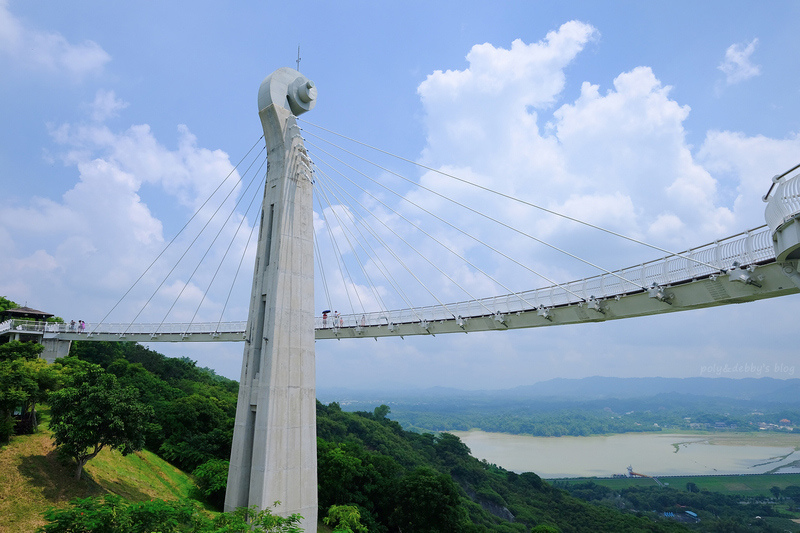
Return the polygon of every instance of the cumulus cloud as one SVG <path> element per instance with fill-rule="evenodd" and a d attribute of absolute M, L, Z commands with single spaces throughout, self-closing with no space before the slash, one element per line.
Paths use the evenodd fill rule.
<path fill-rule="evenodd" d="M 8 0 L 0 0 L 0 55 L 5 56 L 18 67 L 55 72 L 62 72 L 77 79 L 100 73 L 112 57 L 98 44 L 90 40 L 76 44 L 70 42 L 59 33 L 41 30 L 27 26 L 10 12 Z"/>
<path fill-rule="evenodd" d="M 732 85 L 760 75 L 760 67 L 752 63 L 751 59 L 759 40 L 755 38 L 747 44 L 740 43 L 736 43 L 729 46 L 726 51 L 724 61 L 717 68 L 725 74 L 727 84 Z"/>
<path fill-rule="evenodd" d="M 164 278 L 167 282 L 140 320 L 160 320 L 174 297 L 181 292 L 183 305 L 171 316 L 170 321 L 190 320 L 225 251 L 223 244 L 207 255 L 208 267 L 189 280 L 191 266 L 166 277 L 202 224 L 211 219 L 207 230 L 182 264 L 195 264 L 218 230 L 224 243 L 234 241 L 232 260 L 236 262 L 243 252 L 249 229 L 241 211 L 236 211 L 227 225 L 223 226 L 223 218 L 234 209 L 234 202 L 241 188 L 240 179 L 224 152 L 199 147 L 195 136 L 183 125 L 178 128 L 177 149 L 170 150 L 157 140 L 147 125 L 133 126 L 121 132 L 96 124 L 66 124 L 52 128 L 52 136 L 65 163 L 76 170 L 76 183 L 58 199 L 34 198 L 26 205 L 2 205 L 0 209 L 0 227 L 7 238 L 6 274 L 0 284 L 0 294 L 25 295 L 33 291 L 52 300 L 75 302 L 71 311 L 99 319 L 148 267 L 179 228 L 164 229 L 162 219 L 168 212 L 183 211 L 185 221 L 197 210 L 197 220 L 156 265 L 120 310 L 117 320 L 131 320 L 147 299 L 147 294 Z M 206 314 L 198 318 L 216 319 L 230 284 L 205 298 Z M 111 93 L 99 94 L 92 112 L 120 108 L 120 101 Z M 207 205 L 202 204 L 230 174 L 224 185 Z M 232 263 L 221 274 L 229 281 L 233 278 Z M 235 235 L 235 225 L 244 221 L 244 230 Z M 231 195 L 226 201 L 221 199 L 229 190 Z"/>
<path fill-rule="evenodd" d="M 671 88 L 663 84 L 649 67 L 638 67 L 618 75 L 608 90 L 587 81 L 582 83 L 579 96 L 572 102 L 563 100 L 567 66 L 599 33 L 589 24 L 573 21 L 548 34 L 545 40 L 528 45 L 517 39 L 508 50 L 485 44 L 474 47 L 467 56 L 468 68 L 433 72 L 419 87 L 429 133 L 423 159 L 447 172 L 560 213 L 677 251 L 736 230 L 738 222 L 733 206 L 720 203 L 717 178 L 696 159 L 685 139 L 684 123 L 691 110 L 670 97 Z M 428 172 L 422 179 L 423 183 L 483 212 L 585 258 L 598 258 L 606 268 L 621 268 L 643 257 L 627 254 L 627 244 L 609 243 L 608 238 L 576 223 L 510 202 Z M 473 234 L 491 241 L 492 236 L 508 245 L 509 253 L 540 271 L 567 281 L 574 276 L 596 273 L 585 270 L 585 265 L 564 268 L 564 257 L 518 235 L 504 234 L 495 226 L 424 192 L 412 192 L 407 196 Z M 479 248 L 473 242 L 464 248 Z"/>
<path fill-rule="evenodd" d="M 662 83 L 652 69 L 643 65 L 618 74 L 608 89 L 588 81 L 581 82 L 579 95 L 572 102 L 563 97 L 568 81 L 565 69 L 598 35 L 597 29 L 575 20 L 550 33 L 540 42 L 528 44 L 516 39 L 507 50 L 488 43 L 474 46 L 466 56 L 468 64 L 463 70 L 434 71 L 419 85 L 418 92 L 424 108 L 427 139 L 422 158 L 425 164 L 482 186 L 675 252 L 763 224 L 762 187 L 769 182 L 762 169 L 789 166 L 798 149 L 796 137 L 784 140 L 751 138 L 734 132 L 710 132 L 700 150 L 687 143 L 684 125 L 692 109 L 671 97 L 671 87 Z M 426 257 L 480 297 L 505 292 L 499 285 L 514 284 L 515 291 L 551 283 L 543 278 L 564 282 L 599 272 L 587 262 L 612 270 L 661 256 L 658 252 L 469 186 L 433 172 L 424 173 L 420 182 L 469 208 L 465 209 L 420 189 L 406 193 L 406 199 L 453 224 L 447 228 L 422 211 L 401 202 L 396 208 L 458 253 L 476 262 L 476 268 L 465 267 L 464 261 L 424 236 L 413 243 L 419 253 L 401 253 L 410 270 L 429 273 L 423 276 L 444 300 L 469 299 L 435 268 L 425 264 Z M 536 272 L 523 271 L 477 242 L 486 241 Z M 576 261 L 522 234 L 542 240 L 588 261 Z M 384 220 L 396 221 L 398 217 L 379 206 L 375 210 Z M 404 249 L 405 244 L 387 235 L 385 245 Z M 477 273 L 477 266 L 494 276 L 494 282 Z"/>

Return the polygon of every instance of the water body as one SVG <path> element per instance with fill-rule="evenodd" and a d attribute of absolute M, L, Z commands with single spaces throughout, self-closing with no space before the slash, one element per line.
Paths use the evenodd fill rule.
<path fill-rule="evenodd" d="M 515 472 L 533 472 L 545 478 L 596 476 L 603 477 L 626 473 L 628 465 L 632 465 L 635 472 L 652 476 L 675 475 L 757 474 L 772 471 L 789 472 L 797 470 L 796 460 L 800 466 L 800 435 L 778 435 L 773 440 L 764 435 L 731 434 L 716 436 L 651 433 L 636 433 L 605 436 L 577 437 L 537 437 L 473 431 L 466 432 L 453 431 L 470 448 L 473 456 Z"/>

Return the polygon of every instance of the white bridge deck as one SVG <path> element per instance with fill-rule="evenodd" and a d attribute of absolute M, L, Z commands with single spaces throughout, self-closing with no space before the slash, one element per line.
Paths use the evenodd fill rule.
<path fill-rule="evenodd" d="M 744 302 L 796 293 L 800 290 L 783 272 L 783 266 L 776 263 L 770 229 L 764 226 L 716 242 L 643 264 L 565 284 L 488 298 L 419 308 L 367 313 L 315 319 L 315 339 L 399 336 L 513 329 L 618 319 Z M 13 330 L 43 334 L 45 338 L 69 340 L 157 342 L 233 342 L 246 340 L 246 322 L 137 324 L 87 324 L 84 331 L 72 330 L 66 323 L 46 323 L 11 320 L 0 324 L 0 334 Z"/>

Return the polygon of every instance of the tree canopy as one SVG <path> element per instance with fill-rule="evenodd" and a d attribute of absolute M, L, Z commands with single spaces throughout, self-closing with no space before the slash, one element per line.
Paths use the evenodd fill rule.
<path fill-rule="evenodd" d="M 57 386 L 59 373 L 58 368 L 47 364 L 44 360 L 38 358 L 44 346 L 31 342 L 11 341 L 0 346 L 0 442 L 7 442 L 13 433 L 33 433 L 38 425 L 36 405 L 44 400 L 49 390 Z"/>
<path fill-rule="evenodd" d="M 106 372 L 96 364 L 72 375 L 69 384 L 50 395 L 51 418 L 50 425 L 56 443 L 60 449 L 75 460 L 77 464 L 75 476 L 79 480 L 85 463 L 94 457 L 106 446 L 118 450 L 124 455 L 142 449 L 145 443 L 145 436 L 152 426 L 153 409 L 138 400 L 139 393 L 134 387 L 121 387 L 115 376 Z"/>

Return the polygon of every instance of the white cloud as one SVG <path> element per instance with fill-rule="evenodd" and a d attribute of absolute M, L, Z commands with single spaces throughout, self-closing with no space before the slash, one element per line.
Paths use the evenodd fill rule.
<path fill-rule="evenodd" d="M 134 126 L 125 131 L 115 132 L 102 125 L 64 125 L 52 129 L 54 142 L 66 150 L 62 155 L 66 164 L 77 169 L 77 183 L 59 199 L 34 198 L 26 205 L 0 205 L 0 232 L 8 238 L 5 276 L 0 282 L 0 294 L 27 294 L 34 292 L 44 296 L 40 306 L 47 307 L 50 302 L 71 302 L 69 312 L 99 319 L 145 270 L 165 245 L 165 231 L 160 217 L 177 210 L 185 213 L 179 217 L 186 221 L 233 169 L 226 154 L 197 146 L 197 140 L 185 126 L 178 127 L 178 148 L 170 151 L 155 138 L 147 125 Z M 207 265 L 189 282 L 190 271 L 222 225 L 222 219 L 231 211 L 241 186 L 238 173 L 234 172 L 218 194 L 199 213 L 194 224 L 143 280 L 137 292 L 132 293 L 113 320 L 130 320 L 146 301 L 149 294 L 167 274 L 202 224 L 211 218 L 224 193 L 233 191 L 192 251 L 154 299 L 149 310 L 138 320 L 160 320 L 182 287 L 188 285 L 182 296 L 183 305 L 172 314 L 169 321 L 189 320 L 224 253 L 226 243 L 234 239 L 233 250 L 214 288 L 205 300 L 198 320 L 216 320 L 247 238 L 249 225 L 234 238 L 235 225 L 242 219 L 240 210 L 223 229 L 216 248 L 207 256 Z M 105 95 L 112 108 L 119 107 L 119 100 L 112 93 Z M 170 228 L 168 237 L 178 229 Z"/>
<path fill-rule="evenodd" d="M 649 67 L 638 67 L 619 75 L 605 94 L 598 86 L 584 81 L 576 101 L 564 103 L 547 116 L 547 108 L 560 101 L 566 82 L 565 68 L 597 33 L 591 26 L 574 21 L 549 34 L 546 40 L 529 46 L 516 40 L 509 51 L 486 44 L 474 47 L 468 56 L 469 65 L 464 71 L 436 71 L 418 87 L 425 110 L 428 139 L 423 160 L 437 163 L 446 172 L 588 222 L 676 251 L 741 229 L 731 206 L 719 204 L 718 180 L 694 158 L 683 125 L 691 109 L 670 98 L 670 86 L 664 86 Z M 422 183 L 584 258 L 597 258 L 602 267 L 613 269 L 627 266 L 643 257 L 619 252 L 630 248 L 626 242 L 609 242 L 609 238 L 572 222 L 503 200 L 428 172 Z M 571 261 L 518 236 L 499 237 L 498 227 L 423 192 L 411 192 L 409 197 L 478 237 L 501 242 L 510 255 L 563 282 L 588 274 L 584 265 L 558 266 Z M 549 124 L 543 132 L 536 123 L 541 119 Z"/>
<path fill-rule="evenodd" d="M 77 44 L 71 43 L 58 32 L 51 32 L 28 27 L 11 13 L 8 7 L 8 0 L 0 0 L 0 55 L 4 55 L 16 65 L 26 68 L 65 73 L 77 79 L 102 72 L 105 65 L 112 57 L 98 44 L 90 40 Z"/>
<path fill-rule="evenodd" d="M 790 169 L 800 162 L 800 135 L 794 133 L 782 139 L 774 139 L 762 135 L 748 136 L 740 132 L 720 131 L 711 130 L 707 135 L 696 157 L 708 170 L 725 179 L 734 193 L 733 208 L 740 230 L 750 229 L 746 221 L 763 222 L 765 205 L 760 199 L 767 191 L 771 183 L 771 177 Z"/>
<path fill-rule="evenodd" d="M 692 110 L 671 97 L 671 87 L 664 85 L 650 67 L 637 67 L 618 75 L 608 90 L 584 81 L 575 101 L 562 101 L 567 80 L 565 69 L 598 32 L 590 26 L 573 20 L 540 42 L 528 45 L 517 39 L 507 51 L 487 43 L 471 48 L 466 69 L 434 72 L 417 88 L 426 114 L 427 140 L 422 159 L 428 165 L 476 183 L 666 249 L 679 251 L 763 224 L 760 186 L 768 186 L 768 178 L 754 169 L 782 167 L 797 153 L 797 139 L 778 141 L 745 137 L 742 133 L 711 133 L 699 151 L 687 144 L 684 123 Z M 420 178 L 424 186 L 609 270 L 656 258 L 660 253 L 512 202 L 428 171 Z M 479 297 L 507 292 L 497 284 L 511 284 L 515 291 L 548 284 L 535 274 L 510 264 L 464 235 L 401 202 L 396 209 L 432 232 L 441 240 L 491 274 L 497 281 L 490 280 L 425 237 L 414 241 L 415 248 Z M 496 247 L 542 275 L 563 283 L 598 271 L 422 190 L 412 190 L 405 197 L 473 236 Z M 388 235 L 385 245 L 394 247 L 412 269 L 446 301 L 470 299 L 415 253 L 403 253 L 404 245 Z M 396 222 L 398 217 L 379 207 L 382 218 Z M 416 294 L 426 303 L 432 298 L 420 288 Z M 744 167 L 755 171 L 749 177 L 740 172 Z M 417 282 L 399 283 L 408 291 Z M 724 164 L 737 165 L 737 171 L 725 169 Z"/>
<path fill-rule="evenodd" d="M 726 81 L 728 85 L 732 85 L 760 75 L 760 67 L 751 62 L 751 58 L 759 41 L 755 37 L 749 44 L 736 43 L 731 45 L 727 48 L 724 61 L 717 68 L 726 75 Z"/>
<path fill-rule="evenodd" d="M 98 122 L 102 122 L 110 118 L 116 117 L 122 109 L 127 108 L 129 104 L 121 99 L 117 98 L 114 90 L 107 90 L 99 89 L 96 94 L 94 100 L 89 106 L 92 120 Z"/>

